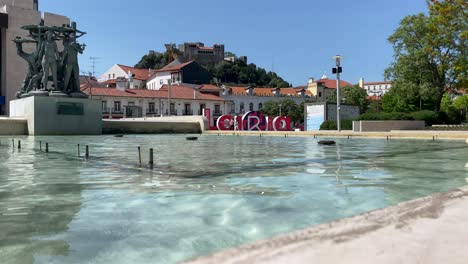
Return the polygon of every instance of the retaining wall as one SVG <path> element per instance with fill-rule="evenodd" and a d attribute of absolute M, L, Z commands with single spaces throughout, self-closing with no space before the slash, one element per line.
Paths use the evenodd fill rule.
<path fill-rule="evenodd" d="M 0 117 L 0 135 L 28 135 L 28 130 L 27 121 L 26 119 L 18 118 L 14 118 Z"/>
<path fill-rule="evenodd" d="M 137 118 L 113 120 L 103 120 L 103 134 L 110 134 L 129 133 L 133 134 L 151 134 L 174 133 L 200 133 L 208 129 L 208 122 L 206 118 L 201 116 L 188 116 L 186 117 L 182 116 L 180 117 L 165 117 L 143 118 Z"/>
<path fill-rule="evenodd" d="M 385 132 L 395 130 L 414 130 L 423 129 L 425 126 L 425 121 L 396 120 L 374 121 L 364 121 L 353 121 L 353 132 Z"/>

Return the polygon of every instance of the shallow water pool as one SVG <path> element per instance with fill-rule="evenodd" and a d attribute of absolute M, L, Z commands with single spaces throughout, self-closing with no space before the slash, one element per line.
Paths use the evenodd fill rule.
<path fill-rule="evenodd" d="M 199 136 L 199 141 L 187 141 L 184 135 L 131 135 L 120 138 L 109 136 L 83 137 L 21 137 L 22 150 L 12 146 L 11 138 L 0 137 L 0 263 L 175 263 L 212 252 L 371 210 L 466 185 L 468 153 L 468 145 L 461 141 L 444 141 L 356 139 L 338 139 L 336 146 L 319 146 L 316 139 L 304 138 L 212 136 Z M 151 168 L 147 166 L 149 148 L 154 148 L 155 166 Z M 84 155 L 84 144 L 90 146 L 90 160 L 78 156 L 77 144 L 80 144 L 80 155 Z M 142 167 L 138 163 L 138 145 L 142 150 Z M 49 153 L 40 150 L 40 140 L 44 151 L 45 142 L 49 142 Z"/>

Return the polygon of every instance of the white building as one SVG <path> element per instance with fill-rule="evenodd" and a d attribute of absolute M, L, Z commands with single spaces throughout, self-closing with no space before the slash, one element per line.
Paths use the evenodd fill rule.
<path fill-rule="evenodd" d="M 376 96 L 381 97 L 391 89 L 392 83 L 391 81 L 371 82 L 369 82 L 365 83 L 363 78 L 361 78 L 359 82 L 359 86 L 364 89 L 365 89 L 368 95 L 371 96 Z"/>
<path fill-rule="evenodd" d="M 185 83 L 201 84 L 210 82 L 211 77 L 210 73 L 196 62 L 192 61 L 182 63 L 182 62 L 176 60 L 159 70 L 156 70 L 152 76 L 147 79 L 147 88 L 151 90 L 159 90 L 164 85 L 168 84 L 171 79 L 172 84 Z"/>
<path fill-rule="evenodd" d="M 297 105 L 308 99 L 311 100 L 316 100 L 314 99 L 311 92 L 304 88 L 269 88 L 245 87 L 223 86 L 222 87 L 222 98 L 230 102 L 229 107 L 229 114 L 243 114 L 249 111 L 257 111 L 261 110 L 266 102 L 271 101 L 280 101 L 288 98 L 293 100 Z"/>
<path fill-rule="evenodd" d="M 115 64 L 108 70 L 99 78 L 99 82 L 104 82 L 108 83 L 112 88 L 115 83 L 116 78 L 126 78 L 129 82 L 129 87 L 127 88 L 134 89 L 141 89 L 146 88 L 146 82 L 149 77 L 155 73 L 155 71 L 151 69 L 139 69 L 132 67 L 119 64 Z"/>
<path fill-rule="evenodd" d="M 228 102 L 221 97 L 211 94 L 204 94 L 199 92 L 198 86 L 196 87 L 185 84 L 175 85 L 171 86 L 171 90 L 169 94 L 169 87 L 166 85 L 159 90 L 133 89 L 112 88 L 92 87 L 87 84 L 83 84 L 80 89 L 86 93 L 94 100 L 100 100 L 102 105 L 103 118 L 145 117 L 156 116 L 181 115 L 202 115 L 204 109 L 210 109 L 212 113 L 212 118 L 215 114 L 220 115 L 227 112 L 228 106 Z M 215 124 L 212 119 L 210 125 Z"/>

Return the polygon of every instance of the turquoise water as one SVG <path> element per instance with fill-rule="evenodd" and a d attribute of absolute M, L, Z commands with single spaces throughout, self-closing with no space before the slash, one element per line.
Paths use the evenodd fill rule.
<path fill-rule="evenodd" d="M 22 149 L 12 148 L 11 138 L 0 137 L 0 263 L 175 263 L 222 249 L 274 236 L 279 234 L 380 208 L 436 192 L 445 191 L 467 184 L 468 170 L 464 167 L 468 159 L 468 145 L 459 141 L 430 141 L 359 139 L 337 139 L 337 146 L 319 146 L 316 139 L 308 138 L 201 136 L 198 141 L 186 141 L 184 136 L 141 136 L 109 137 L 21 137 Z M 141 146 L 143 163 L 148 162 L 148 148 L 154 147 L 155 167 L 138 166 L 137 146 Z M 81 156 L 84 151 L 83 144 L 89 144 L 91 156 L 88 161 L 77 157 L 77 144 L 81 144 Z M 49 142 L 49 154 L 39 151 L 39 140 Z"/>

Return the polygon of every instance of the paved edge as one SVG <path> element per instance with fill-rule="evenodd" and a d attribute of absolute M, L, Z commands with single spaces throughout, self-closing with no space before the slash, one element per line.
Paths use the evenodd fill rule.
<path fill-rule="evenodd" d="M 222 131 L 210 130 L 202 132 L 208 135 L 223 136 L 269 136 L 292 137 L 312 137 L 316 138 L 320 137 L 324 137 L 365 138 L 383 138 L 388 140 L 401 138 L 412 139 L 425 139 L 436 140 L 440 139 L 461 140 L 468 140 L 468 131 L 419 131 L 415 130 L 409 131 L 371 132 L 334 131 Z"/>
<path fill-rule="evenodd" d="M 443 213 L 444 209 L 452 203 L 468 197 L 468 185 L 449 192 L 442 193 L 438 193 L 425 197 L 401 203 L 397 205 L 364 213 L 350 218 L 346 218 L 282 235 L 266 240 L 261 240 L 257 242 L 230 249 L 224 250 L 214 254 L 197 258 L 184 263 L 255 263 L 256 260 L 260 260 L 271 257 L 273 250 L 277 254 L 287 253 L 288 249 L 304 246 L 305 242 L 315 242 L 319 243 L 330 242 L 338 243 L 359 238 L 378 230 L 386 227 L 393 226 L 400 228 L 407 226 L 410 222 L 420 218 L 427 218 L 436 219 Z"/>

